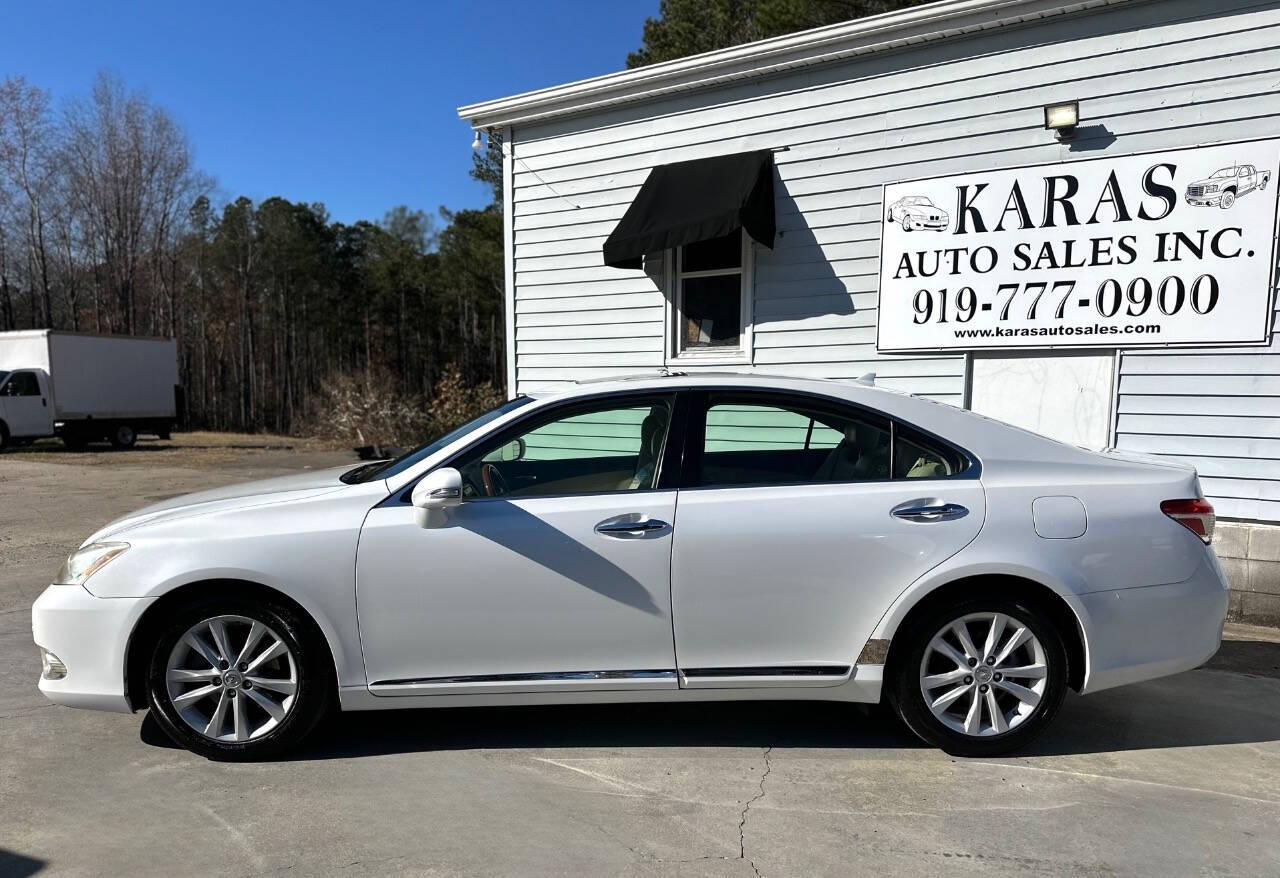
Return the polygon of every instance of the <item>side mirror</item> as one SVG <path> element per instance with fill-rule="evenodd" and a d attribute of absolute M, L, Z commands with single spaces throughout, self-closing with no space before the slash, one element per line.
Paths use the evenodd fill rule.
<path fill-rule="evenodd" d="M 444 522 L 444 510 L 457 506 L 462 502 L 462 477 L 460 472 L 453 468 L 441 468 L 430 473 L 418 482 L 411 495 L 411 502 L 414 508 L 415 521 L 424 528 L 441 526 Z"/>

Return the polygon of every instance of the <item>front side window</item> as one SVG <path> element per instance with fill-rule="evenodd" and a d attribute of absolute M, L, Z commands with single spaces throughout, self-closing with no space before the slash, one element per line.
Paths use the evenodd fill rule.
<path fill-rule="evenodd" d="M 778 400 L 731 394 L 711 394 L 707 405 L 698 484 L 705 487 L 943 478 L 960 473 L 969 463 L 962 454 L 909 426 L 859 409 L 796 399 Z"/>
<path fill-rule="evenodd" d="M 608 400 L 568 407 L 509 432 L 464 454 L 452 464 L 462 473 L 464 498 L 523 497 L 644 490 L 657 487 L 673 409 L 673 395 Z"/>
<path fill-rule="evenodd" d="M 677 249 L 675 276 L 675 355 L 716 356 L 740 354 L 746 350 L 745 335 L 749 322 L 746 259 L 749 250 L 746 237 L 740 230 L 726 236 L 685 245 Z"/>
<path fill-rule="evenodd" d="M 40 396 L 39 383 L 35 373 L 27 371 L 20 371 L 13 374 L 0 392 L 0 395 L 13 397 L 26 396 Z"/>

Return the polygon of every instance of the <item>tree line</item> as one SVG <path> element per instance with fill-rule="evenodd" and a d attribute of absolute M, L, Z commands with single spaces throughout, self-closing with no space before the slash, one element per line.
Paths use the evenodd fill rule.
<path fill-rule="evenodd" d="M 473 158 L 472 176 L 493 189 L 488 208 L 433 214 L 400 206 L 376 221 L 334 222 L 322 203 L 294 203 L 282 198 L 215 200 L 214 180 L 195 166 L 190 140 L 169 113 L 111 75 L 99 75 L 88 94 L 54 105 L 51 94 L 17 75 L 0 80 L 0 330 L 43 328 L 176 337 L 189 425 L 222 429 L 317 433 L 375 442 L 406 442 L 451 425 L 504 393 L 502 147 L 497 131 Z M 643 46 L 626 59 L 631 68 L 922 2 L 918 0 L 662 0 L 658 16 L 643 23 Z"/>
<path fill-rule="evenodd" d="M 329 404 L 355 398 L 371 409 L 412 406 L 424 412 L 442 375 L 460 392 L 504 381 L 501 198 L 487 209 L 441 212 L 442 223 L 423 211 L 398 206 L 378 221 L 334 222 L 320 203 L 296 203 L 283 199 L 214 201 L 214 180 L 195 166 L 188 137 L 165 110 L 113 77 L 101 75 L 88 96 L 54 105 L 50 93 L 18 76 L 0 80 L 0 330 L 38 328 L 176 338 L 189 424 L 218 429 L 326 432 Z"/>

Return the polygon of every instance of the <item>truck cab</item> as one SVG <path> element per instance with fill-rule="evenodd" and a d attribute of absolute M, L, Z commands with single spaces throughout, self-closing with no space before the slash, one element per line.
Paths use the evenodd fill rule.
<path fill-rule="evenodd" d="M 40 368 L 19 368 L 6 371 L 0 369 L 0 447 L 12 440 L 28 440 L 54 435 L 54 416 L 48 375 Z"/>
<path fill-rule="evenodd" d="M 1195 181 L 1188 185 L 1185 196 L 1187 203 L 1197 205 L 1217 206 L 1224 209 L 1230 208 L 1238 198 L 1256 189 L 1265 189 L 1270 177 L 1270 171 L 1259 171 L 1253 164 L 1238 164 L 1215 171 L 1210 177 Z"/>

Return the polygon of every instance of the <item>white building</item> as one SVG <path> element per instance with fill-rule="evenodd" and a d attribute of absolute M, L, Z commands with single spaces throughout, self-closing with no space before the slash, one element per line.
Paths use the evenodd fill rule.
<path fill-rule="evenodd" d="M 504 138 L 508 379 L 513 391 L 550 388 L 576 379 L 655 370 L 733 369 L 850 379 L 875 372 L 877 384 L 964 406 L 1073 442 L 1179 457 L 1195 464 L 1221 519 L 1216 545 L 1233 579 L 1233 617 L 1280 624 L 1280 356 L 1273 342 L 1277 185 L 1280 160 L 1280 3 L 1249 0 L 943 0 L 938 3 L 460 108 L 461 117 Z M 1048 114 L 1069 113 L 1078 101 L 1078 125 L 1050 131 Z"/>

